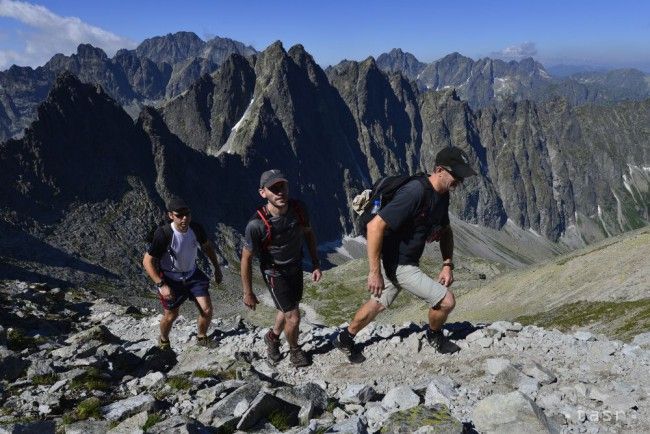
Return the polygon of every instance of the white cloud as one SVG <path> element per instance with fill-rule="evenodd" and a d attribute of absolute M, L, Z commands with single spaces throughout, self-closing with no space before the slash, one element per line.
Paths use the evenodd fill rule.
<path fill-rule="evenodd" d="M 26 28 L 6 38 L 20 38 L 23 45 L 22 50 L 0 50 L 0 68 L 4 69 L 14 63 L 31 66 L 43 65 L 56 53 L 71 54 L 75 52 L 78 45 L 82 43 L 88 43 L 94 46 L 101 48 L 111 57 L 119 48 L 134 48 L 136 43 L 126 38 L 84 22 L 76 17 L 64 17 L 57 15 L 43 6 L 21 1 L 11 0 L 0 0 L 0 17 L 5 17 L 16 20 L 23 24 Z"/>
<path fill-rule="evenodd" d="M 528 57 L 532 57 L 536 56 L 538 52 L 536 46 L 535 42 L 525 42 L 523 43 L 509 46 L 505 48 L 500 51 L 491 53 L 491 57 L 496 57 L 505 59 L 510 60 L 517 60 Z"/>

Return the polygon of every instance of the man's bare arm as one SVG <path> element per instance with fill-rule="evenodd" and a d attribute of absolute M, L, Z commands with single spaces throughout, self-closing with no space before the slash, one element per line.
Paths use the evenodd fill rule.
<path fill-rule="evenodd" d="M 384 234 L 386 229 L 388 228 L 388 224 L 377 214 L 367 225 L 367 250 L 369 267 L 368 284 L 368 290 L 374 295 L 379 297 L 384 287 L 384 282 L 382 277 L 380 260 Z"/>

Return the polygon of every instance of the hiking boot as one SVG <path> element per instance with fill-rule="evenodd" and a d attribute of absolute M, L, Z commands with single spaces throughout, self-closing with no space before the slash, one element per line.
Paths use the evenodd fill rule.
<path fill-rule="evenodd" d="M 290 361 L 294 367 L 301 367 L 308 366 L 310 363 L 306 353 L 299 347 L 290 349 Z"/>
<path fill-rule="evenodd" d="M 168 351 L 172 349 L 171 348 L 170 342 L 171 341 L 167 340 L 166 341 L 161 338 L 159 338 L 158 345 L 159 348 L 164 351 Z"/>
<path fill-rule="evenodd" d="M 198 346 L 204 347 L 205 348 L 212 349 L 217 348 L 217 343 L 212 339 L 211 339 L 207 336 L 203 336 L 201 337 L 197 336 L 196 341 Z"/>
<path fill-rule="evenodd" d="M 452 342 L 445 336 L 441 330 L 435 331 L 429 329 L 426 333 L 426 338 L 430 346 L 435 349 L 438 353 L 445 354 L 451 354 L 456 352 L 460 350 L 459 346 Z"/>
<path fill-rule="evenodd" d="M 267 349 L 267 354 L 268 358 L 274 362 L 277 362 L 281 360 L 282 356 L 280 352 L 280 342 L 279 337 L 277 337 L 273 334 L 272 330 L 268 330 L 270 331 L 264 335 L 264 341 L 266 345 Z"/>
<path fill-rule="evenodd" d="M 341 332 L 336 337 L 332 343 L 334 347 L 342 351 L 349 359 L 355 351 L 355 345 L 353 341 L 344 342 L 341 338 Z"/>

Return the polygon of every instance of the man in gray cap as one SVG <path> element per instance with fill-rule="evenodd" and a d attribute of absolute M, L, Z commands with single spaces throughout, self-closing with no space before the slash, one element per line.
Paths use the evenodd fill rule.
<path fill-rule="evenodd" d="M 453 235 L 448 214 L 449 194 L 468 177 L 477 174 L 470 165 L 467 155 L 458 147 L 446 147 L 437 154 L 434 171 L 428 176 L 415 177 L 397 190 L 393 198 L 367 223 L 367 251 L 369 263 L 368 286 L 371 297 L 356 313 L 349 326 L 342 329 L 334 342 L 334 346 L 340 349 L 354 362 L 363 359 L 354 344 L 354 336 L 392 303 L 400 291 L 404 289 L 427 301 L 430 307 L 428 314 L 429 325 L 426 335 L 429 344 L 440 353 L 454 353 L 460 348 L 443 335 L 442 328 L 449 314 L 455 306 L 455 297 L 449 288 L 453 282 Z M 435 280 L 423 273 L 418 264 L 426 243 L 439 240 L 442 257 L 441 271 Z"/>
<path fill-rule="evenodd" d="M 279 169 L 265 171 L 260 177 L 259 195 L 266 200 L 266 204 L 258 209 L 247 225 L 245 231 L 245 242 L 241 259 L 241 273 L 244 303 L 249 309 L 254 309 L 258 301 L 252 289 L 252 260 L 254 255 L 259 258 L 261 271 L 275 305 L 277 312 L 274 325 L 264 337 L 267 348 L 268 358 L 277 363 L 281 358 L 279 337 L 283 330 L 290 348 L 290 361 L 295 367 L 306 366 L 311 363 L 307 356 L 298 345 L 300 317 L 299 304 L 303 296 L 302 245 L 306 241 L 312 265 L 311 279 L 316 282 L 320 280 L 322 275 L 316 247 L 316 239 L 311 227 L 308 214 L 304 203 L 289 198 L 288 182 L 284 174 Z"/>
<path fill-rule="evenodd" d="M 218 285 L 222 280 L 222 274 L 215 251 L 202 226 L 192 220 L 190 208 L 180 197 L 173 197 L 167 205 L 169 223 L 161 225 L 155 230 L 149 247 L 143 258 L 143 267 L 155 285 L 163 308 L 163 315 L 160 322 L 160 333 L 159 346 L 164 349 L 170 349 L 169 335 L 174 321 L 178 316 L 180 307 L 188 298 L 194 301 L 199 311 L 197 341 L 199 345 L 211 348 L 215 346 L 214 341 L 210 340 L 206 334 L 212 318 L 212 305 L 209 291 L 209 279 L 196 265 L 197 251 L 199 246 L 214 267 L 214 279 Z"/>

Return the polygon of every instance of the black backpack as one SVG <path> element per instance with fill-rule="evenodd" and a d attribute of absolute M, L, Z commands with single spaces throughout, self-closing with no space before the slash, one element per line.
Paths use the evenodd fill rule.
<path fill-rule="evenodd" d="M 429 181 L 427 179 L 428 175 L 424 173 L 419 173 L 414 175 L 400 175 L 383 177 L 376 181 L 372 188 L 363 192 L 355 197 L 353 201 L 353 208 L 358 215 L 356 222 L 357 233 L 365 237 L 367 236 L 367 225 L 374 217 L 377 211 L 385 207 L 393 198 L 398 189 L 414 179 L 420 180 L 424 183 Z M 373 212 L 377 200 L 378 209 Z"/>

